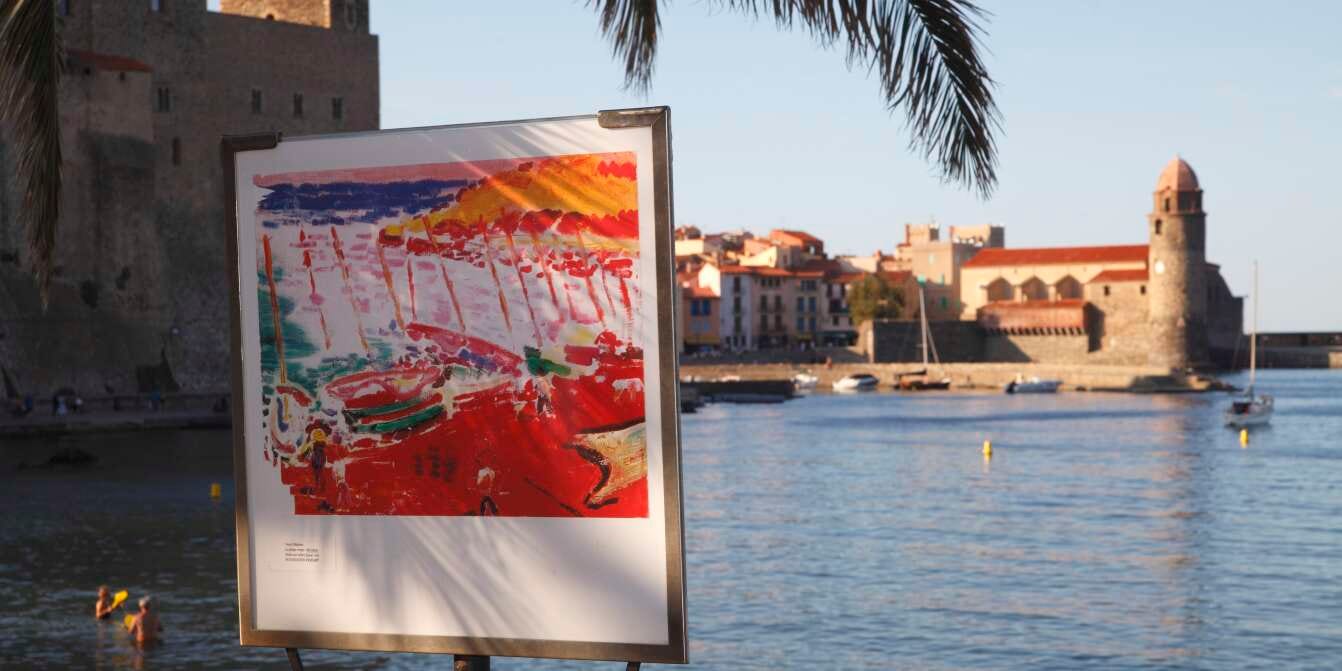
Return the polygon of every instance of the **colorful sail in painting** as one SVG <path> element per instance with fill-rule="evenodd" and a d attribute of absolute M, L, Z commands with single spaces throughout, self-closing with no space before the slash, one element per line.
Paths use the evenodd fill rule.
<path fill-rule="evenodd" d="M 264 399 L 265 457 L 289 491 L 298 514 L 568 516 L 647 517 L 648 507 L 643 352 L 640 336 L 639 232 L 635 157 L 631 152 L 265 175 L 255 181 L 267 191 L 257 210 Z"/>

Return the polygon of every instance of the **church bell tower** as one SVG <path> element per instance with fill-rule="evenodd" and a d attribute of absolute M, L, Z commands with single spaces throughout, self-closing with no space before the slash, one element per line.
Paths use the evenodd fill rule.
<path fill-rule="evenodd" d="M 1149 216 L 1148 300 L 1149 330 L 1151 338 L 1149 364 L 1178 370 L 1206 364 L 1208 356 L 1206 317 L 1205 213 L 1202 208 L 1202 193 L 1195 174 L 1190 165 L 1177 156 L 1162 170 L 1153 197 L 1153 208 Z"/>

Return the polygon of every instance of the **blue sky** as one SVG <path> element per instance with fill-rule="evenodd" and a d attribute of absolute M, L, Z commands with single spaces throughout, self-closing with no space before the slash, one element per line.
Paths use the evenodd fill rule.
<path fill-rule="evenodd" d="M 601 108 L 663 104 L 672 106 L 676 221 L 712 231 L 743 227 L 759 232 L 782 226 L 804 229 L 825 239 L 828 251 L 846 253 L 890 250 L 907 222 L 1005 224 L 1009 247 L 1145 242 L 1145 218 L 1158 173 L 1176 152 L 1190 162 L 1201 181 L 1208 218 L 1208 258 L 1218 262 L 1236 294 L 1248 294 L 1252 260 L 1261 261 L 1262 329 L 1342 329 L 1342 205 L 1335 182 L 1342 141 L 1342 2 L 1294 2 L 1268 13 L 1261 2 L 990 2 L 985 45 L 1003 116 L 998 190 L 990 201 L 939 180 L 933 167 L 907 149 L 903 123 L 885 111 L 875 82 L 863 71 L 846 70 L 841 52 L 820 50 L 809 36 L 686 0 L 666 7 L 655 82 L 646 98 L 622 90 L 622 72 L 598 31 L 596 13 L 582 2 L 503 0 L 476 3 L 374 0 L 371 29 L 381 37 L 382 124 L 385 128 L 589 113 Z"/>

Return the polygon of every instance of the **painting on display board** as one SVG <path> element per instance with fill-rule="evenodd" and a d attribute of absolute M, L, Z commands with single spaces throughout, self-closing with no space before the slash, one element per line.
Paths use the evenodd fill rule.
<path fill-rule="evenodd" d="M 236 212 L 236 405 L 239 488 L 239 579 L 243 644 L 291 646 L 297 632 L 328 647 L 684 662 L 684 602 L 672 285 L 668 111 L 656 107 L 584 117 L 291 139 L 262 136 L 226 141 Z"/>

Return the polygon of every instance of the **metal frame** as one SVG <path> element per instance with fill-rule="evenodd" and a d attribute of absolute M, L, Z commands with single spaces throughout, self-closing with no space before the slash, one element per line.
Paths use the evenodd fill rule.
<path fill-rule="evenodd" d="M 684 553 L 678 388 L 678 332 L 674 274 L 670 115 L 669 107 L 604 110 L 594 116 L 604 129 L 650 127 L 652 138 L 656 273 L 661 413 L 668 611 L 667 623 L 668 643 L 664 645 L 518 639 L 267 630 L 256 630 L 253 606 L 250 535 L 248 511 L 242 352 L 238 256 L 236 154 L 272 149 L 285 141 L 278 132 L 228 136 L 221 140 L 222 164 L 225 177 L 225 234 L 230 276 L 230 324 L 232 360 L 232 405 L 240 643 L 246 646 L 391 651 L 489 656 L 533 657 L 668 663 L 688 663 L 685 604 Z M 594 117 L 593 115 L 339 134 L 334 136 L 369 135 Z"/>

